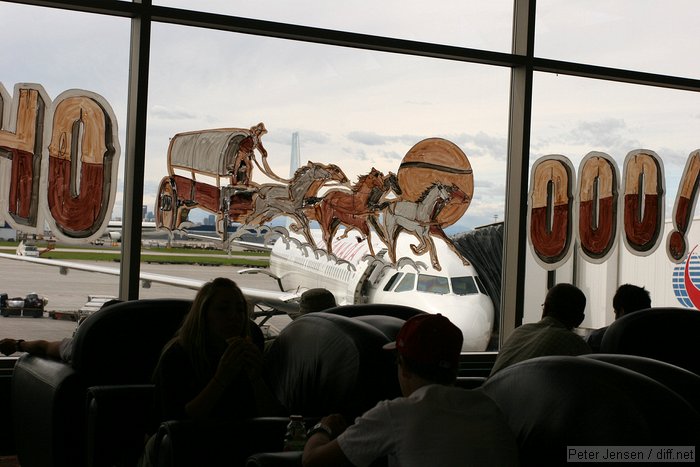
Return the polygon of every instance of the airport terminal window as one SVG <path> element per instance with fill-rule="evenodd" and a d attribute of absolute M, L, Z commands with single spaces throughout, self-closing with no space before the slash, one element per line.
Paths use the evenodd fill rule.
<path fill-rule="evenodd" d="M 630 152 L 641 149 L 655 152 L 663 163 L 664 201 L 660 206 L 665 222 L 656 251 L 645 256 L 635 256 L 630 253 L 622 232 L 615 242 L 615 268 L 609 262 L 597 264 L 572 255 L 555 273 L 557 281 L 575 281 L 587 296 L 587 306 L 582 328 L 599 328 L 610 324 L 614 319 L 611 304 L 617 281 L 645 286 L 651 293 L 653 306 L 679 307 L 680 303 L 674 296 L 671 282 L 676 264 L 670 262 L 666 251 L 668 234 L 672 227 L 671 220 L 681 180 L 689 155 L 700 147 L 700 123 L 695 109 L 700 108 L 700 93 L 686 91 L 644 87 L 636 85 L 535 72 L 533 90 L 532 141 L 539 149 L 532 159 L 549 154 L 563 154 L 570 160 L 574 170 L 579 170 L 582 159 L 591 151 L 603 151 L 612 158 L 622 178 L 626 159 Z M 524 322 L 539 321 L 547 273 L 536 261 L 530 247 L 527 252 Z M 621 221 L 617 226 L 621 231 L 624 227 Z M 691 229 L 698 228 L 696 220 Z M 573 191 L 579 192 L 576 184 Z"/>
<path fill-rule="evenodd" d="M 414 290 L 415 286 L 415 273 L 406 273 L 399 283 L 394 291 L 397 292 L 402 292 Z"/>
<path fill-rule="evenodd" d="M 654 2 L 640 2 L 636 0 L 619 0 L 612 2 L 605 0 L 579 0 L 562 2 L 558 0 L 537 0 L 537 27 L 535 31 L 535 54 L 540 57 L 626 69 L 696 78 L 700 78 L 700 73 L 696 60 L 689 58 L 700 56 L 700 44 L 695 38 L 696 20 L 700 15 L 700 3 L 693 0 L 680 0 L 673 3 L 673 8 L 661 8 Z M 561 18 L 575 18 L 575 21 L 562 21 Z"/>
<path fill-rule="evenodd" d="M 80 89 L 97 93 L 109 103 L 117 119 L 121 149 L 121 164 L 118 169 L 119 176 L 114 212 L 121 213 L 122 207 L 124 150 L 126 135 L 126 115 L 128 87 L 130 20 L 125 18 L 11 3 L 0 1 L 0 15 L 3 27 L 0 61 L 4 65 L 0 74 L 0 82 L 8 94 L 7 113 L 3 116 L 4 124 L 16 118 L 10 115 L 11 100 L 16 97 L 16 86 L 25 83 L 34 83 L 42 86 L 49 100 L 48 104 L 55 102 L 61 94 L 72 89 Z M 26 339 L 59 339 L 70 336 L 76 328 L 75 318 L 80 308 L 88 303 L 90 295 L 118 296 L 119 290 L 119 277 L 75 271 L 62 276 L 57 268 L 33 265 L 28 263 L 13 262 L 1 265 L 4 272 L 0 292 L 8 294 L 8 298 L 24 298 L 34 292 L 46 300 L 42 319 L 12 316 L 0 318 L 5 336 Z M 50 236 L 36 240 L 32 254 L 45 256 L 66 254 L 67 245 L 56 245 L 56 252 L 43 253 L 52 245 Z M 107 244 L 99 249 L 108 250 L 113 261 L 99 263 L 119 269 L 120 249 Z M 2 253 L 14 253 L 18 243 L 3 244 Z M 5 240 L 18 238 L 13 229 L 11 234 L 0 234 Z M 2 159 L 0 172 L 6 173 L 8 159 Z M 81 249 L 91 251 L 95 249 L 95 245 L 84 245 Z M 5 190 L 4 179 L 0 186 Z M 39 194 L 39 203 L 44 202 Z"/>
<path fill-rule="evenodd" d="M 452 292 L 458 295 L 463 295 L 474 294 L 479 293 L 474 277 L 470 276 L 465 276 L 461 277 L 457 277 L 451 278 Z"/>
<path fill-rule="evenodd" d="M 200 1 L 195 4 L 188 0 L 156 0 L 154 4 L 271 21 L 405 39 L 508 52 L 510 47 L 513 2 L 509 0 L 492 0 L 488 2 L 467 2 L 460 0 L 443 0 L 437 8 L 430 8 L 430 14 L 426 15 L 426 4 L 419 2 L 406 2 L 399 0 L 387 0 L 380 2 L 369 0 L 356 0 L 342 3 L 313 0 L 302 2 L 289 2 L 282 0 L 261 2 L 252 0 L 231 2 L 213 1 Z M 469 26 L 465 27 L 463 18 L 469 18 Z"/>
<path fill-rule="evenodd" d="M 419 274 L 417 283 L 416 290 L 420 292 L 425 292 L 439 294 L 445 294 L 450 292 L 449 283 L 446 277 L 423 274 Z"/>

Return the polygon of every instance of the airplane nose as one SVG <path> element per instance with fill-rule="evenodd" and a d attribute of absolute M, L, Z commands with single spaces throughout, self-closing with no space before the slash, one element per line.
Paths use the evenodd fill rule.
<path fill-rule="evenodd" d="M 444 311 L 439 311 L 462 330 L 464 340 L 463 342 L 462 351 L 482 351 L 486 350 L 490 338 L 494 320 L 494 310 L 492 302 L 488 296 L 481 294 L 471 296 L 449 297 L 445 296 Z"/>

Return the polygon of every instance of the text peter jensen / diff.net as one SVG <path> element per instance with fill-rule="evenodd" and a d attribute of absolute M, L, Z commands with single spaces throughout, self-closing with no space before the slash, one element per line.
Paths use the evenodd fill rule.
<path fill-rule="evenodd" d="M 694 463 L 696 458 L 695 455 L 695 446 L 567 446 L 567 462 L 575 462 L 579 463 L 594 462 L 606 462 L 613 463 L 617 462 L 672 463 Z"/>

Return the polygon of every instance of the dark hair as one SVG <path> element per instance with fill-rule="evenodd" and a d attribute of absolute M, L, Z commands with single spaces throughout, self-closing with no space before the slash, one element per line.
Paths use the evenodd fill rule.
<path fill-rule="evenodd" d="M 451 385 L 456 381 L 458 369 L 456 368 L 448 369 L 437 366 L 418 363 L 408 358 L 397 353 L 397 362 L 400 358 L 401 365 L 404 365 L 410 372 L 415 374 L 420 377 L 435 383 L 445 385 Z"/>
<path fill-rule="evenodd" d="M 549 290 L 545 299 L 543 312 L 543 316 L 550 316 L 562 322 L 567 328 L 572 329 L 580 325 L 584 318 L 584 312 L 586 304 L 586 298 L 583 292 L 577 287 L 571 284 L 563 283 L 556 285 Z"/>
<path fill-rule="evenodd" d="M 626 314 L 651 307 L 651 303 L 650 292 L 643 287 L 639 287 L 631 284 L 622 284 L 617 290 L 613 298 L 612 304 L 616 314 L 616 318 Z"/>
<path fill-rule="evenodd" d="M 246 300 L 242 292 L 235 282 L 227 278 L 219 277 L 204 284 L 200 289 L 194 299 L 191 307 L 175 337 L 166 345 L 166 349 L 175 342 L 179 342 L 192 361 L 197 376 L 204 381 L 208 380 L 218 364 L 219 356 L 210 355 L 211 341 L 207 324 L 207 311 L 212 297 L 220 291 L 224 291 L 232 296 L 237 303 L 235 308 L 248 317 L 248 308 Z M 248 320 L 243 331 L 243 336 L 251 336 L 250 323 Z"/>

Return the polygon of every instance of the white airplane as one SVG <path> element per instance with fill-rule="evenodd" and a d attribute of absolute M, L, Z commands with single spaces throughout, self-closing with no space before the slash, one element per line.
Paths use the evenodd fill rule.
<path fill-rule="evenodd" d="M 442 267 L 439 271 L 431 266 L 428 255 L 417 256 L 410 250 L 410 245 L 416 238 L 404 232 L 399 237 L 397 248 L 398 263 L 394 265 L 388 261 L 385 247 L 380 241 L 374 242 L 374 250 L 380 252 L 373 258 L 369 253 L 369 248 L 366 241 L 353 237 L 334 240 L 332 250 L 335 255 L 328 255 L 324 249 L 312 247 L 304 243 L 299 236 L 280 237 L 273 245 L 270 258 L 270 274 L 277 279 L 284 291 L 301 291 L 311 288 L 322 287 L 332 291 L 339 305 L 365 303 L 396 304 L 410 306 L 429 313 L 439 313 L 445 316 L 462 330 L 464 338 L 463 351 L 484 351 L 489 341 L 494 320 L 494 307 L 474 267 L 465 263 L 442 239 L 433 238 Z M 322 240 L 314 234 L 316 245 L 323 246 Z"/>
<path fill-rule="evenodd" d="M 122 221 L 118 220 L 110 220 L 107 227 L 106 232 L 112 242 L 117 242 L 121 240 L 122 230 Z M 156 232 L 156 226 L 155 222 L 147 221 L 142 221 L 142 232 Z"/>

